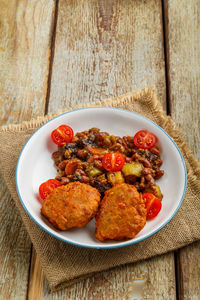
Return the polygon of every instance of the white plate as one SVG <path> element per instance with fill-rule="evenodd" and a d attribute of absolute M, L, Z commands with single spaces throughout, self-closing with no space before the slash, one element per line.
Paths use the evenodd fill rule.
<path fill-rule="evenodd" d="M 75 110 L 61 115 L 51 120 L 38 129 L 30 138 L 25 145 L 19 157 L 16 170 L 16 185 L 19 198 L 25 210 L 35 223 L 54 237 L 66 242 L 76 245 L 91 248 L 99 248 L 103 249 L 120 247 L 139 242 L 149 237 L 157 232 L 167 224 L 174 216 L 178 210 L 184 197 L 187 181 L 187 175 L 184 161 L 180 151 L 174 141 L 165 131 L 152 121 L 138 114 L 125 110 L 112 108 L 101 107 L 97 108 L 90 108 Z M 165 172 L 163 177 L 157 181 L 164 196 L 162 203 L 162 210 L 156 218 L 148 222 L 135 238 L 127 241 L 109 241 L 102 243 L 97 240 L 94 235 L 95 227 L 94 218 L 86 227 L 80 228 L 76 228 L 63 232 L 56 230 L 40 213 L 41 205 L 39 201 L 38 188 L 41 183 L 56 176 L 56 169 L 53 161 L 51 157 L 52 153 L 58 148 L 52 141 L 50 136 L 51 132 L 61 124 L 66 124 L 72 127 L 74 132 L 86 130 L 92 127 L 96 127 L 111 134 L 119 136 L 131 135 L 132 136 L 138 131 L 144 129 L 154 133 L 159 139 L 163 163 L 162 168 Z"/>

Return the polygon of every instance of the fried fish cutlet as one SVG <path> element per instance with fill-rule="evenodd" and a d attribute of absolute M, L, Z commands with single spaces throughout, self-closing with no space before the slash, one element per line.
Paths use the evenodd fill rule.
<path fill-rule="evenodd" d="M 56 188 L 49 194 L 43 203 L 41 210 L 41 214 L 45 216 L 53 225 L 55 227 L 61 230 L 67 230 L 73 227 L 83 227 L 94 217 L 97 212 L 100 200 L 100 195 L 98 191 L 94 188 L 86 184 L 78 182 L 74 182 L 64 185 Z"/>
<path fill-rule="evenodd" d="M 145 206 L 144 201 L 134 186 L 124 183 L 115 185 L 115 186 L 109 190 L 105 192 L 105 195 L 101 202 L 99 210 L 96 216 L 96 230 L 95 235 L 98 240 L 102 242 L 108 239 L 120 240 L 129 239 L 133 238 L 138 232 L 142 230 L 146 223 L 146 210 Z"/>

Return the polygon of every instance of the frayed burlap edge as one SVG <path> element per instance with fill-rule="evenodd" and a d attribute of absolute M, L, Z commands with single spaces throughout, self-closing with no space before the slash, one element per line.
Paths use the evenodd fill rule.
<path fill-rule="evenodd" d="M 134 96 L 132 92 L 125 94 L 113 98 L 109 98 L 102 101 L 97 101 L 93 103 L 87 103 L 78 105 L 72 108 L 68 108 L 65 110 L 59 110 L 55 113 L 49 114 L 45 116 L 40 116 L 36 118 L 29 121 L 23 121 L 22 123 L 18 124 L 12 124 L 0 127 L 0 132 L 11 131 L 23 131 L 27 129 L 31 129 L 38 128 L 38 126 L 41 126 L 53 118 L 59 115 L 70 111 L 79 109 L 84 108 L 93 107 L 104 106 L 108 107 L 113 105 L 113 103 L 120 103 L 122 99 L 125 101 L 133 101 L 138 99 L 146 94 L 150 96 L 154 93 L 153 88 L 149 89 L 145 89 L 141 91 L 138 91 L 134 92 Z"/>

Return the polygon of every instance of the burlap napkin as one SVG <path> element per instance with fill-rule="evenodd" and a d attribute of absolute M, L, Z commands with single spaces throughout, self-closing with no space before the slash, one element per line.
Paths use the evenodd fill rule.
<path fill-rule="evenodd" d="M 199 199 L 200 191 L 200 165 L 195 159 L 190 150 L 181 137 L 179 132 L 176 127 L 171 118 L 165 114 L 154 92 L 150 89 L 133 94 L 131 93 L 125 95 L 93 104 L 83 106 L 109 106 L 122 108 L 134 111 L 151 119 L 163 128 L 170 134 L 181 150 L 186 163 L 188 175 L 188 183 L 186 195 L 179 211 L 173 219 L 163 229 L 153 236 L 144 241 L 134 245 L 116 249 L 108 250 L 98 250 L 88 249 L 70 245 L 57 240 L 39 228 L 26 214 L 17 196 L 15 184 L 15 170 L 17 159 L 24 144 L 30 136 L 36 129 L 54 116 L 54 115 L 43 117 L 18 125 L 11 125 L 0 129 L 0 170 L 19 211 L 38 255 L 48 281 L 52 290 L 59 289 L 70 285 L 97 272 L 127 263 L 130 263 L 144 259 L 176 249 L 200 239 L 200 203 Z"/>

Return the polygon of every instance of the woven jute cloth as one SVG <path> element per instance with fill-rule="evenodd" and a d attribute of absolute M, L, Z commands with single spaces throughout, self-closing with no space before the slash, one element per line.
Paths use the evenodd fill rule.
<path fill-rule="evenodd" d="M 192 242 L 200 239 L 200 165 L 184 141 L 171 118 L 165 114 L 160 103 L 152 89 L 147 89 L 136 93 L 131 93 L 114 98 L 92 104 L 82 106 L 82 107 L 97 106 L 117 107 L 136 112 L 152 120 L 164 129 L 175 141 L 183 154 L 187 169 L 188 179 L 188 183 L 185 197 L 181 206 L 178 212 L 172 220 L 161 230 L 151 237 L 137 244 L 116 249 L 100 250 L 83 248 L 65 243 L 56 239 L 38 227 L 29 217 L 24 210 L 17 195 L 15 183 L 15 172 L 17 160 L 21 150 L 26 141 L 34 132 L 39 127 L 56 115 L 50 115 L 16 125 L 3 126 L 0 130 L 0 170 L 15 203 L 20 212 L 23 221 L 30 236 L 32 242 L 39 257 L 44 272 L 52 290 L 56 290 L 70 285 L 97 272 L 118 266 L 122 264 L 131 263 L 170 251 L 184 246 Z M 70 111 L 69 107 L 66 111 Z"/>

